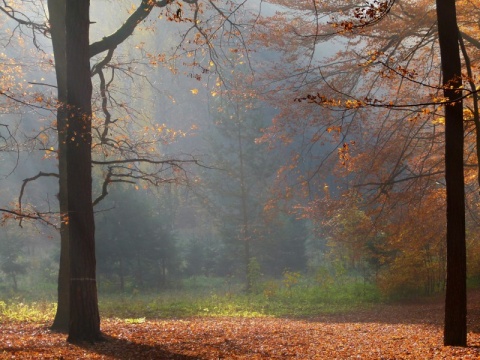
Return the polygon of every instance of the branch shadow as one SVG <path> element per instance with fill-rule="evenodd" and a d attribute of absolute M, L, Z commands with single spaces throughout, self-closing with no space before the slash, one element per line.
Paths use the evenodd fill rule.
<path fill-rule="evenodd" d="M 103 334 L 104 341 L 93 343 L 94 344 L 85 342 L 74 344 L 77 346 L 82 348 L 86 351 L 91 353 L 93 352 L 100 355 L 109 356 L 120 360 L 143 359 L 148 360 L 153 359 L 195 360 L 202 359 L 202 358 L 174 352 L 159 344 L 154 346 L 138 343 L 123 339 L 116 338 L 109 335 Z"/>

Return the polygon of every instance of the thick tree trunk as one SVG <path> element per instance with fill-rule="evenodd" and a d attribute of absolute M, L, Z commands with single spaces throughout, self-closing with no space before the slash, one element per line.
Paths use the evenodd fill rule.
<path fill-rule="evenodd" d="M 452 104 L 445 106 L 445 162 L 447 202 L 447 275 L 444 338 L 444 345 L 461 346 L 466 346 L 467 337 L 466 316 L 466 254 L 465 231 L 465 194 L 464 187 L 463 154 L 464 129 L 463 124 L 463 102 L 459 100 Z M 455 0 L 437 0 L 437 16 L 444 89 L 444 96 L 450 100 L 460 99 L 461 93 L 459 89 L 462 84 L 458 28 L 456 18 Z"/>
<path fill-rule="evenodd" d="M 48 0 L 49 19 L 55 63 L 58 93 L 57 125 L 58 141 L 59 175 L 59 192 L 58 196 L 59 202 L 61 221 L 60 230 L 61 246 L 59 274 L 58 279 L 58 296 L 57 309 L 54 321 L 51 327 L 53 331 L 67 332 L 69 321 L 69 291 L 70 273 L 68 257 L 69 248 L 68 245 L 68 230 L 67 213 L 68 209 L 67 204 L 66 159 L 66 127 L 67 113 L 66 109 L 67 95 L 65 34 L 65 0 Z"/>
<path fill-rule="evenodd" d="M 89 53 L 89 10 L 90 2 L 86 0 L 67 0 L 66 5 L 66 47 L 67 69 L 67 108 L 68 114 L 67 137 L 67 183 L 69 188 L 68 193 L 68 211 L 70 250 L 70 318 L 68 342 L 85 341 L 96 341 L 101 339 L 100 322 L 97 297 L 94 225 L 94 219 L 92 202 L 91 145 L 92 140 L 91 127 L 92 112 L 91 103 L 92 86 L 90 74 Z"/>
<path fill-rule="evenodd" d="M 66 109 L 65 105 L 67 100 L 66 75 L 65 12 L 66 0 L 48 0 L 49 18 L 55 62 L 58 91 L 58 100 L 59 106 L 57 114 L 59 173 L 59 199 L 61 216 L 66 218 L 67 208 L 66 143 Z M 70 274 L 69 251 L 68 222 L 62 220 L 60 231 L 61 243 L 60 264 L 58 280 L 58 296 L 57 311 L 51 329 L 56 331 L 67 332 L 69 324 L 69 293 Z M 117 46 L 133 33 L 134 28 L 153 10 L 154 3 L 146 0 L 142 0 L 140 6 L 118 30 L 113 34 L 90 46 L 90 57 Z"/>

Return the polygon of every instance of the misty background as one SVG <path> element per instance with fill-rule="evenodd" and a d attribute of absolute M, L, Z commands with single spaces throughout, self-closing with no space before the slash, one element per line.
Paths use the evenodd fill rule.
<path fill-rule="evenodd" d="M 347 133 L 338 140 L 334 131 L 326 130 L 325 140 L 310 142 L 319 130 L 308 126 L 284 139 L 273 130 L 279 117 L 291 118 L 291 125 L 329 116 L 321 106 L 302 113 L 294 94 L 303 95 L 300 85 L 319 82 L 319 67 L 346 46 L 347 40 L 334 39 L 309 46 L 299 46 L 289 53 L 277 44 L 283 39 L 271 40 L 272 46 L 262 46 L 254 25 L 257 17 L 270 18 L 286 8 L 261 1 L 249 1 L 238 12 L 235 20 L 242 24 L 243 36 L 229 36 L 228 30 L 218 31 L 213 50 L 196 38 L 188 38 L 189 22 L 166 21 L 170 14 L 166 10 L 154 11 L 117 50 L 104 76 L 108 87 L 105 110 L 98 76 L 93 77 L 94 135 L 100 138 L 106 116 L 112 119 L 111 138 L 131 149 L 121 154 L 93 144 L 93 159 L 105 160 L 136 156 L 184 162 L 182 167 L 166 167 L 159 172 L 147 164 L 135 163 L 122 169 L 123 175 L 106 182 L 112 167 L 93 165 L 93 181 L 95 212 L 98 289 L 101 294 L 158 294 L 189 290 L 264 294 L 267 298 L 281 289 L 288 290 L 297 285 L 329 291 L 336 286 L 350 285 L 351 297 L 367 296 L 380 297 L 377 285 L 383 281 L 385 292 L 397 296 L 431 293 L 443 289 L 441 257 L 433 254 L 433 265 L 421 280 L 397 277 L 395 286 L 386 285 L 398 271 L 395 261 L 401 257 L 400 251 L 383 246 L 388 233 L 374 228 L 358 201 L 338 212 L 328 223 L 305 215 L 298 209 L 310 206 L 311 199 L 320 199 L 316 212 L 327 212 L 330 199 L 339 198 L 356 174 L 334 171 L 342 144 L 369 136 Z M 19 220 L 5 213 L 0 231 L 0 288 L 4 294 L 55 298 L 60 247 L 59 234 L 57 160 L 56 156 L 55 105 L 56 93 L 52 50 L 50 40 L 17 28 L 13 21 L 2 18 L 2 90 L 22 100 L 3 98 L 1 108 L 1 135 L 0 204 L 5 208 L 21 209 L 42 213 L 47 221 Z M 91 18 L 91 44 L 116 30 L 133 9 L 130 1 L 92 1 Z M 23 4 L 29 17 L 43 22 L 46 9 L 45 2 Z M 215 30 L 215 13 L 205 15 Z M 305 11 L 297 10 L 291 16 L 313 16 Z M 418 263 L 407 263 L 409 277 Z M 357 114 L 348 113 L 343 120 L 349 123 Z M 92 59 L 91 66 L 102 59 L 102 54 Z M 305 184 L 310 177 L 317 179 L 313 184 Z M 102 195 L 106 183 L 109 194 Z"/>

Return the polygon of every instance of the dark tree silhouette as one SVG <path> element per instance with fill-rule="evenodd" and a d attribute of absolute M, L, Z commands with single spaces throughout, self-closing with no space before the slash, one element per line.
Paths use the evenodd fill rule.
<path fill-rule="evenodd" d="M 444 93 L 445 98 L 454 102 L 445 106 L 445 168 L 447 203 L 447 273 L 444 334 L 444 345 L 461 346 L 466 346 L 467 337 L 466 314 L 466 254 L 465 231 L 465 200 L 463 158 L 464 138 L 462 93 L 460 89 L 462 85 L 459 39 L 459 33 L 457 24 L 455 0 L 437 0 L 437 18 L 443 79 Z"/>
<path fill-rule="evenodd" d="M 90 72 L 89 37 L 89 1 L 79 0 L 68 0 L 66 4 L 65 22 L 66 26 L 67 93 L 67 124 L 66 159 L 67 181 L 69 188 L 76 191 L 68 191 L 68 218 L 70 258 L 70 318 L 68 342 L 85 341 L 96 341 L 101 339 L 100 326 L 100 320 L 97 297 L 94 226 L 94 218 L 92 202 L 92 170 L 91 145 L 92 141 L 91 128 L 92 109 L 91 105 L 92 85 Z"/>
<path fill-rule="evenodd" d="M 59 196 L 58 194 L 60 213 L 63 219 L 67 215 L 67 204 L 66 153 L 66 123 L 67 115 L 65 106 L 67 99 L 66 66 L 66 59 L 65 38 L 66 34 L 65 25 L 65 15 L 66 5 L 64 0 L 48 0 L 50 31 L 54 52 L 58 99 L 57 114 L 58 150 L 59 168 Z M 68 258 L 69 247 L 67 222 L 62 220 L 60 224 L 61 252 L 60 255 L 60 268 L 58 280 L 58 297 L 57 310 L 54 321 L 51 328 L 56 331 L 67 331 L 69 320 L 69 291 L 70 273 Z"/>

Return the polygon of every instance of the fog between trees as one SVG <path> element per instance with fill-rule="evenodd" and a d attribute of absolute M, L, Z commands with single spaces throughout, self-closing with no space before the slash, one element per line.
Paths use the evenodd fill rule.
<path fill-rule="evenodd" d="M 374 290 L 376 296 L 391 298 L 438 293 L 445 287 L 445 189 L 443 157 L 444 117 L 431 99 L 441 97 L 440 66 L 433 11 L 422 15 L 416 5 L 394 9 L 399 17 L 372 30 L 333 39 L 334 31 L 320 40 L 306 36 L 315 28 L 316 34 L 332 26 L 325 20 L 314 22 L 310 5 L 274 1 L 267 3 L 252 2 L 239 9 L 234 20 L 241 25 L 242 37 L 235 28 L 215 27 L 215 9 L 206 9 L 204 16 L 212 21 L 207 44 L 202 37 L 184 38 L 192 25 L 187 4 L 174 4 L 148 17 L 118 48 L 102 73 L 93 77 L 93 197 L 95 214 L 98 287 L 100 293 L 143 294 L 183 290 L 211 284 L 224 293 L 235 291 L 266 296 L 296 286 L 329 289 L 349 283 L 359 295 Z M 54 296 L 59 247 L 56 229 L 59 225 L 57 143 L 55 116 L 55 82 L 51 44 L 41 33 L 15 28 L 15 21 L 5 17 L 1 23 L 8 35 L 1 40 L 4 45 L 2 86 L 5 97 L 2 105 L 1 150 L 2 170 L 1 207 L 41 215 L 41 221 L 17 220 L 6 212 L 1 245 L 2 286 L 5 293 Z M 478 198 L 473 116 L 465 120 L 467 208 L 469 275 L 472 282 L 478 277 L 477 202 Z M 129 2 L 92 1 L 90 43 L 94 43 L 120 26 L 132 10 Z M 42 21 L 42 8 L 26 1 L 23 11 L 32 20 Z M 412 13 L 412 33 L 397 34 Z M 460 10 L 462 31 L 473 36 L 465 14 Z M 392 110 L 392 105 L 420 103 L 415 109 Z M 478 50 L 471 41 L 467 47 L 474 61 Z M 104 58 L 103 53 L 90 60 L 92 67 Z M 165 166 L 157 167 L 151 159 L 166 161 Z M 325 19 L 337 9 L 325 7 Z M 113 164 L 108 162 L 126 158 L 128 163 Z"/>

